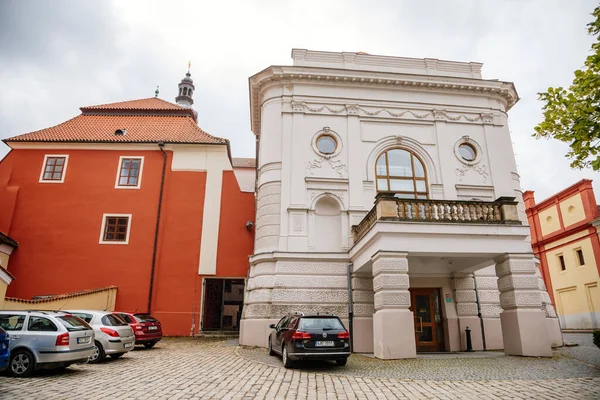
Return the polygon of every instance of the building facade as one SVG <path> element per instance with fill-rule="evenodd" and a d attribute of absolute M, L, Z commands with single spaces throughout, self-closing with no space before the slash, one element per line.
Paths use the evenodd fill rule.
<path fill-rule="evenodd" d="M 191 335 L 202 329 L 238 329 L 241 316 L 244 280 L 248 269 L 247 257 L 252 253 L 254 231 L 246 226 L 254 218 L 254 196 L 251 190 L 242 191 L 235 175 L 228 141 L 208 134 L 198 126 L 196 112 L 191 109 L 194 85 L 189 72 L 179 85 L 178 104 L 152 98 L 81 108 L 81 114 L 60 125 L 3 140 L 12 149 L 0 164 L 0 229 L 18 242 L 20 246 L 12 254 L 8 270 L 16 278 L 7 289 L 7 296 L 23 299 L 117 286 L 116 310 L 150 312 L 162 322 L 165 335 Z M 75 300 L 66 299 L 62 309 L 73 307 Z"/>
<path fill-rule="evenodd" d="M 539 258 L 545 283 L 556 307 L 562 329 L 596 329 L 600 327 L 600 241 L 599 237 L 600 219 L 599 210 L 590 180 L 583 180 L 536 204 L 533 191 L 524 192 L 524 198 L 531 231 L 531 240 L 534 253 Z"/>
<path fill-rule="evenodd" d="M 471 329 L 475 349 L 504 348 L 509 355 L 550 356 L 552 345 L 562 345 L 558 324 L 549 301 L 528 240 L 529 232 L 507 121 L 507 112 L 519 98 L 512 83 L 481 79 L 481 64 L 376 56 L 360 53 L 332 53 L 293 49 L 293 66 L 271 66 L 250 78 L 251 124 L 258 143 L 256 194 L 256 231 L 240 335 L 241 344 L 267 346 L 268 326 L 289 312 L 331 312 L 343 317 L 352 330 L 354 350 L 387 359 L 415 357 L 417 351 L 454 351 L 465 349 L 465 328 Z"/>

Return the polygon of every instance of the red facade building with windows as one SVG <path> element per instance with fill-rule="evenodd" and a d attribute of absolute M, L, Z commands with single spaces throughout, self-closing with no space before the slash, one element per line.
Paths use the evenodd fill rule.
<path fill-rule="evenodd" d="M 208 134 L 198 127 L 195 113 L 190 107 L 193 84 L 185 79 L 180 86 L 180 105 L 153 98 L 82 108 L 79 116 L 56 126 L 3 140 L 12 149 L 0 163 L 0 230 L 16 240 L 20 246 L 12 255 L 8 269 L 16 278 L 8 288 L 7 296 L 21 298 L 78 291 L 114 285 L 118 288 L 116 308 L 123 311 L 150 312 L 161 320 L 166 335 L 191 335 L 201 330 L 203 308 L 209 316 L 211 328 L 235 328 L 243 299 L 226 302 L 223 295 L 203 296 L 203 282 L 214 279 L 209 286 L 231 287 L 244 282 L 248 268 L 248 257 L 253 251 L 253 230 L 247 227 L 254 219 L 254 193 L 241 191 L 232 164 L 228 141 Z"/>

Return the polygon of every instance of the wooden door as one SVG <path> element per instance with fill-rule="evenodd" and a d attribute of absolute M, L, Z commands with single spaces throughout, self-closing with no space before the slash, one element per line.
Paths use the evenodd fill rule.
<path fill-rule="evenodd" d="M 411 310 L 413 311 L 415 330 L 415 335 L 417 351 L 421 352 L 430 351 L 444 351 L 444 344 L 443 325 L 441 311 L 441 299 L 439 289 L 435 288 L 425 288 L 423 289 L 410 289 L 411 295 Z"/>

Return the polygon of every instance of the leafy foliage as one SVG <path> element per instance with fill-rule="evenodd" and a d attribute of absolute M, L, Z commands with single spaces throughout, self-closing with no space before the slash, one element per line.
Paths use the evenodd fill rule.
<path fill-rule="evenodd" d="M 571 149 L 566 156 L 572 160 L 571 168 L 581 168 L 590 167 L 594 170 L 600 170 L 600 33 L 600 5 L 592 14 L 596 20 L 587 25 L 589 34 L 596 36 L 596 41 L 592 46 L 592 53 L 586 58 L 584 69 L 575 71 L 575 77 L 571 86 L 567 89 L 560 87 L 554 88 L 550 87 L 546 92 L 538 93 L 540 99 L 546 103 L 543 107 L 545 120 L 535 127 L 534 137 L 539 138 L 544 137 L 557 139 L 570 144 Z"/>

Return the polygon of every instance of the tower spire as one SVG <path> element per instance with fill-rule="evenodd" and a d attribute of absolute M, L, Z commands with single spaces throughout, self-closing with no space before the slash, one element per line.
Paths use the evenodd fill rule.
<path fill-rule="evenodd" d="M 191 108 L 193 104 L 193 93 L 195 89 L 191 75 L 190 71 L 191 67 L 191 60 L 188 63 L 188 70 L 185 76 L 178 85 L 179 89 L 178 95 L 175 100 L 177 104 L 186 107 Z"/>

